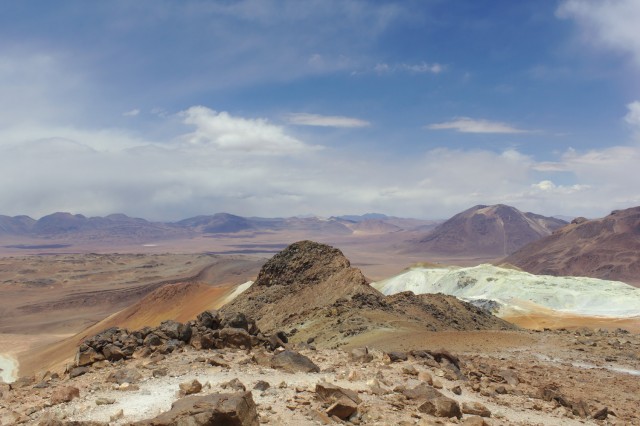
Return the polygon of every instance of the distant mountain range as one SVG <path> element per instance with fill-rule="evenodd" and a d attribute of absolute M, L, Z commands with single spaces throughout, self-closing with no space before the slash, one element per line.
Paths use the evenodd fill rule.
<path fill-rule="evenodd" d="M 99 237 L 117 237 L 153 239 L 185 237 L 202 234 L 229 234 L 243 232 L 276 231 L 305 231 L 330 235 L 347 235 L 355 232 L 367 234 L 381 234 L 406 230 L 427 229 L 436 225 L 439 221 L 397 218 L 379 214 L 353 215 L 327 218 L 307 217 L 273 218 L 243 217 L 225 213 L 198 216 L 174 222 L 153 222 L 120 214 L 114 214 L 104 217 L 89 217 L 79 214 L 58 212 L 45 216 L 38 220 L 25 216 L 17 216 L 13 217 L 0 215 L 0 236 L 24 236 L 40 238 L 47 238 L 68 236 Z"/>
<path fill-rule="evenodd" d="M 483 205 L 475 206 L 456 215 L 416 240 L 409 243 L 405 250 L 409 252 L 428 253 L 452 256 L 471 256 L 475 255 L 490 256 L 505 256 L 536 240 L 551 234 L 555 230 L 566 225 L 566 221 L 551 217 L 547 217 L 532 213 L 524 213 L 513 207 L 501 204 L 489 206 Z"/>

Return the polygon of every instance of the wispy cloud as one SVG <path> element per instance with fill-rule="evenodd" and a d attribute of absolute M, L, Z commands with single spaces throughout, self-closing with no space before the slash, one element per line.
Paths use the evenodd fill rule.
<path fill-rule="evenodd" d="M 298 125 L 328 127 L 334 127 L 353 128 L 370 126 L 371 122 L 357 118 L 341 116 L 329 116 L 316 114 L 302 113 L 290 113 L 285 116 L 285 118 L 290 124 Z"/>
<path fill-rule="evenodd" d="M 589 0 L 563 0 L 555 13 L 559 18 L 575 20 L 581 27 L 585 40 L 599 47 L 613 50 L 631 55 L 637 66 L 640 66 L 640 37 L 638 37 L 638 31 L 640 19 L 640 2 L 636 0 L 594 1 Z"/>
<path fill-rule="evenodd" d="M 139 110 L 141 109 L 133 109 L 123 113 L 122 115 L 126 117 L 134 117 L 139 115 L 141 111 Z"/>
<path fill-rule="evenodd" d="M 525 130 L 514 127 L 506 123 L 486 120 L 482 119 L 475 119 L 467 117 L 459 117 L 450 121 L 428 125 L 427 128 L 433 130 L 454 130 L 463 133 L 485 133 L 508 134 L 512 134 L 527 133 L 531 131 Z"/>
<path fill-rule="evenodd" d="M 624 118 L 627 123 L 634 127 L 640 132 L 640 101 L 635 101 L 627 104 L 628 112 Z"/>
<path fill-rule="evenodd" d="M 428 63 L 423 61 L 419 63 L 400 63 L 390 64 L 383 62 L 377 63 L 371 70 L 379 75 L 400 72 L 404 72 L 414 74 L 438 74 L 445 71 L 446 67 L 439 63 Z"/>

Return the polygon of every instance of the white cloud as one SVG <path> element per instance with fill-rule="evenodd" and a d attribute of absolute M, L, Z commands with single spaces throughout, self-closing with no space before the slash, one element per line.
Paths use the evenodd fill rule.
<path fill-rule="evenodd" d="M 291 154 L 311 148 L 295 138 L 286 134 L 282 127 L 270 123 L 265 119 L 250 119 L 232 116 L 226 112 L 218 112 L 202 106 L 194 106 L 181 113 L 184 123 L 196 127 L 195 131 L 183 136 L 183 139 L 192 144 L 211 146 L 221 150 L 247 152 L 265 154 Z"/>
<path fill-rule="evenodd" d="M 640 38 L 637 33 L 640 25 L 640 2 L 636 0 L 564 0 L 557 9 L 556 15 L 561 18 L 575 20 L 581 27 L 586 40 L 596 46 L 628 54 L 634 59 L 636 65 L 640 66 Z"/>
<path fill-rule="evenodd" d="M 585 151 L 568 150 L 553 161 L 539 161 L 514 149 L 499 152 L 442 148 L 390 158 L 362 150 L 357 156 L 347 154 L 342 147 L 317 149 L 287 134 L 286 130 L 263 119 L 240 117 L 202 107 L 192 107 L 181 113 L 177 138 L 165 141 L 156 141 L 116 129 L 84 130 L 71 127 L 14 127 L 0 129 L 0 165 L 4 184 L 0 186 L 0 213 L 38 216 L 61 210 L 97 215 L 119 212 L 155 219 L 177 219 L 195 215 L 225 211 L 243 215 L 288 216 L 311 212 L 325 216 L 356 211 L 378 211 L 399 216 L 444 218 L 476 204 L 507 203 L 521 209 L 549 215 L 560 214 L 594 217 L 604 215 L 611 210 L 640 204 L 640 174 L 632 173 L 640 162 L 640 145 L 621 145 L 604 149 Z M 164 120 L 173 122 L 175 115 Z"/>
<path fill-rule="evenodd" d="M 141 111 L 138 109 L 133 109 L 123 113 L 123 116 L 128 117 L 134 117 L 139 115 Z"/>
<path fill-rule="evenodd" d="M 460 117 L 450 121 L 428 125 L 427 128 L 433 130 L 454 130 L 463 133 L 494 133 L 507 134 L 528 133 L 528 130 L 522 130 L 505 123 L 492 121 L 481 119 L 474 119 L 467 117 Z"/>
<path fill-rule="evenodd" d="M 370 126 L 371 123 L 365 120 L 350 117 L 340 116 L 329 116 L 305 113 L 290 113 L 285 116 L 285 119 L 290 123 L 296 125 L 331 127 L 345 127 L 349 128 L 354 127 L 365 127 Z"/>
<path fill-rule="evenodd" d="M 628 112 L 623 119 L 632 126 L 638 128 L 640 131 L 640 101 L 635 101 L 627 104 Z"/>
<path fill-rule="evenodd" d="M 434 74 L 438 74 L 442 72 L 447 68 L 443 65 L 438 63 L 428 63 L 423 61 L 423 62 L 413 64 L 407 63 L 398 63 L 394 64 L 382 63 L 377 63 L 372 70 L 376 73 L 381 74 L 385 74 L 397 72 L 406 72 L 414 74 L 423 74 L 427 73 Z"/>

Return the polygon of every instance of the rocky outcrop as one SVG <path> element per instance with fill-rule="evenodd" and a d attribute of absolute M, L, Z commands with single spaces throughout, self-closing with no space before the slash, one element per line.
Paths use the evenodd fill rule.
<path fill-rule="evenodd" d="M 89 366 L 102 361 L 109 361 L 113 362 L 138 356 L 148 356 L 154 353 L 166 354 L 182 349 L 185 345 L 189 345 L 198 350 L 209 349 L 236 348 L 249 349 L 255 346 L 262 346 L 270 350 L 283 345 L 282 339 L 287 340 L 286 334 L 279 332 L 277 336 L 263 335 L 252 320 L 247 318 L 244 314 L 236 312 L 230 312 L 222 316 L 216 310 L 209 310 L 201 313 L 196 320 L 185 323 L 169 320 L 163 322 L 156 328 L 145 327 L 131 332 L 125 329 L 113 327 L 87 339 L 79 346 L 75 359 L 74 366 L 79 367 Z"/>

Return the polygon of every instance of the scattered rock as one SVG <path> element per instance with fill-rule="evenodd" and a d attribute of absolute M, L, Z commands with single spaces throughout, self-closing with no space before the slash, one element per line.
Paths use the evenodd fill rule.
<path fill-rule="evenodd" d="M 159 426 L 182 425 L 197 426 L 214 425 L 237 426 L 259 426 L 259 421 L 256 406 L 253 400 L 251 392 L 246 393 L 214 394 L 203 396 L 189 396 L 175 401 L 170 410 L 152 419 L 132 423 L 133 426 Z"/>
<path fill-rule="evenodd" d="M 224 389 L 228 389 L 236 391 L 246 391 L 246 387 L 245 386 L 238 378 L 234 378 L 228 382 L 223 383 L 219 386 Z"/>
<path fill-rule="evenodd" d="M 267 382 L 262 380 L 260 380 L 254 385 L 253 389 L 260 390 L 258 391 L 263 391 L 267 390 L 270 386 L 271 385 Z"/>
<path fill-rule="evenodd" d="M 71 369 L 69 373 L 69 377 L 72 378 L 78 377 L 85 374 L 91 370 L 87 367 L 76 367 Z"/>
<path fill-rule="evenodd" d="M 363 347 L 361 348 L 355 348 L 350 351 L 350 355 L 351 361 L 361 363 L 370 363 L 373 359 L 373 355 L 369 351 L 367 347 Z"/>
<path fill-rule="evenodd" d="M 336 402 L 342 399 L 348 399 L 352 401 L 356 406 L 361 403 L 361 399 L 358 397 L 357 393 L 349 389 L 347 389 L 325 382 L 321 382 L 316 384 L 315 391 L 319 399 L 325 402 Z"/>
<path fill-rule="evenodd" d="M 115 399 L 111 398 L 97 398 L 95 402 L 96 405 L 110 405 L 115 403 L 116 401 Z"/>
<path fill-rule="evenodd" d="M 59 387 L 52 392 L 50 401 L 52 405 L 55 405 L 72 401 L 74 398 L 78 398 L 80 396 L 80 392 L 78 388 L 71 386 L 67 386 L 63 387 Z"/>
<path fill-rule="evenodd" d="M 491 413 L 489 409 L 485 407 L 482 403 L 473 401 L 475 402 L 463 402 L 461 409 L 462 413 L 472 415 L 483 417 L 491 417 Z"/>
<path fill-rule="evenodd" d="M 419 411 L 433 416 L 450 418 L 451 417 L 455 417 L 459 419 L 462 417 L 462 413 L 459 404 L 454 400 L 445 396 L 440 396 L 423 402 L 418 408 Z"/>
<path fill-rule="evenodd" d="M 408 360 L 408 355 L 405 353 L 396 351 L 386 352 L 385 354 L 390 362 L 392 363 L 406 361 Z"/>
<path fill-rule="evenodd" d="M 288 350 L 285 350 L 278 354 L 274 355 L 271 359 L 271 368 L 277 369 L 292 373 L 301 372 L 319 372 L 320 368 L 307 357 L 296 352 Z"/>
<path fill-rule="evenodd" d="M 200 392 L 202 388 L 202 384 L 197 380 L 195 379 L 190 382 L 185 382 L 180 384 L 179 387 L 180 391 L 180 395 L 184 396 L 187 395 L 191 395 Z"/>
<path fill-rule="evenodd" d="M 609 412 L 608 407 L 603 407 L 603 408 L 595 412 L 592 417 L 596 420 L 603 420 L 607 419 Z"/>
<path fill-rule="evenodd" d="M 335 416 L 342 420 L 346 420 L 356 413 L 358 409 L 358 404 L 351 399 L 346 397 L 342 397 L 330 406 L 326 411 L 327 415 L 331 417 Z"/>
<path fill-rule="evenodd" d="M 136 383 L 142 378 L 142 374 L 135 369 L 131 368 L 125 368 L 112 373 L 107 377 L 106 381 L 119 384 L 127 383 L 132 384 Z"/>

